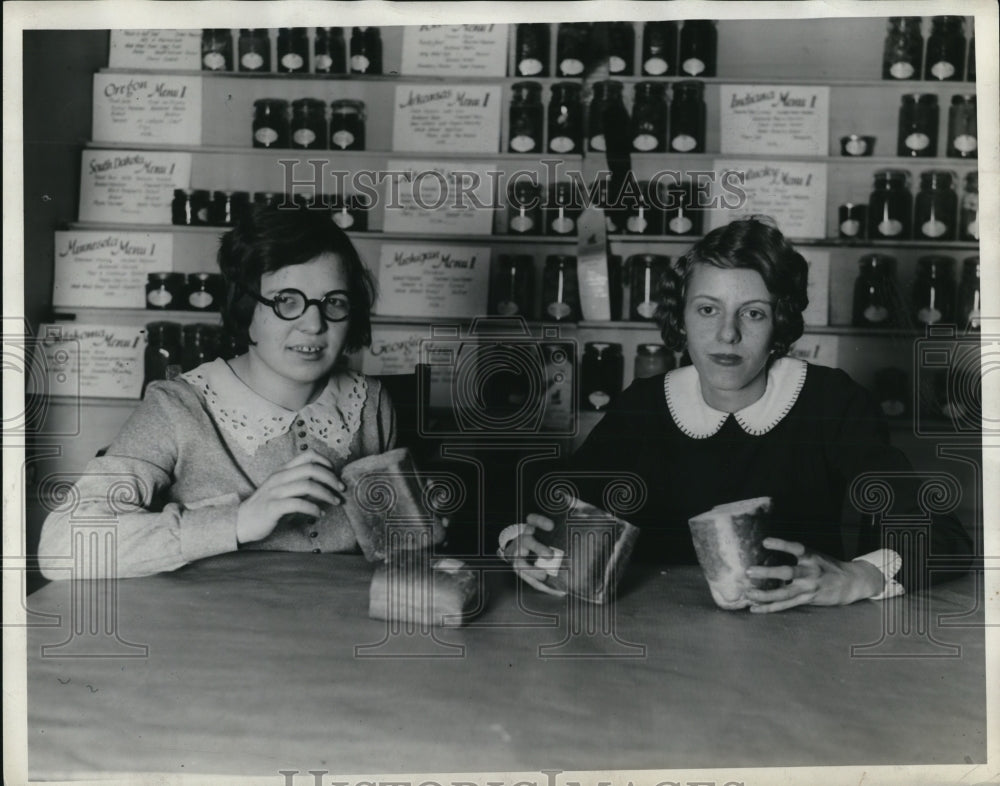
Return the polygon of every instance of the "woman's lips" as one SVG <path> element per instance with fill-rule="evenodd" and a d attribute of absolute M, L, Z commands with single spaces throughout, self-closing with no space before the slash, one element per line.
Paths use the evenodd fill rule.
<path fill-rule="evenodd" d="M 708 355 L 717 364 L 725 366 L 734 366 L 740 364 L 742 361 L 742 357 L 735 354 L 717 353 Z"/>

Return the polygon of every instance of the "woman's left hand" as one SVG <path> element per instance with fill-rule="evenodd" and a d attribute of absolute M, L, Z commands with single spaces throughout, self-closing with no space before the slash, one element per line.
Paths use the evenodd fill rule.
<path fill-rule="evenodd" d="M 879 594 L 884 584 L 884 577 L 879 569 L 867 562 L 845 562 L 811 550 L 799 543 L 771 537 L 764 539 L 763 546 L 769 550 L 786 552 L 797 559 L 796 565 L 770 566 L 752 566 L 745 571 L 750 579 L 776 579 L 788 582 L 785 586 L 771 590 L 751 589 L 746 591 L 746 598 L 751 601 L 750 612 L 765 613 L 780 611 L 800 605 L 845 605 Z"/>

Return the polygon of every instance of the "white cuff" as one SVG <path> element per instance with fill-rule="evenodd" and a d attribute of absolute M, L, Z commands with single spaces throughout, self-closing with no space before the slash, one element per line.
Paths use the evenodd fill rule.
<path fill-rule="evenodd" d="M 853 561 L 864 561 L 878 568 L 884 576 L 885 584 L 882 591 L 870 597 L 871 600 L 881 600 L 904 594 L 905 590 L 900 583 L 893 578 L 901 568 L 902 560 L 898 553 L 890 549 L 881 549 L 856 557 Z"/>
<path fill-rule="evenodd" d="M 504 550 L 509 543 L 526 532 L 529 533 L 534 531 L 534 527 L 524 523 L 520 523 L 507 526 L 500 533 L 498 539 L 499 546 L 498 551 L 498 556 L 505 559 Z"/>

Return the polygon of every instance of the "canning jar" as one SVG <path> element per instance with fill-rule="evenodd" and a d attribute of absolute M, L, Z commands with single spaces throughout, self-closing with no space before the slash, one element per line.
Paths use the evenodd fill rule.
<path fill-rule="evenodd" d="M 271 71 L 271 53 L 270 38 L 268 29 L 241 29 L 238 41 L 239 71 L 248 72 L 261 72 L 266 73 Z"/>
<path fill-rule="evenodd" d="M 577 262 L 575 257 L 566 255 L 551 255 L 546 258 L 543 274 L 543 318 L 550 318 L 559 321 L 578 321 L 580 317 L 580 306 L 577 273 Z"/>
<path fill-rule="evenodd" d="M 602 152 L 607 151 L 607 141 L 605 132 L 607 119 L 617 123 L 627 122 L 628 116 L 622 99 L 623 87 L 622 83 L 614 80 L 605 80 L 594 84 L 594 95 L 589 107 L 587 139 L 588 138 L 588 150 Z"/>
<path fill-rule="evenodd" d="M 925 93 L 923 94 L 907 94 L 902 97 L 898 120 L 898 132 L 897 155 L 903 157 L 933 157 L 937 156 L 939 110 L 936 94 Z"/>
<path fill-rule="evenodd" d="M 632 149 L 639 152 L 666 152 L 667 121 L 668 112 L 665 97 L 665 86 L 662 82 L 646 81 L 635 84 L 632 120 Z"/>
<path fill-rule="evenodd" d="M 522 316 L 530 319 L 533 313 L 534 271 L 534 261 L 531 255 L 500 255 L 491 290 L 491 313 L 503 316 Z"/>
<path fill-rule="evenodd" d="M 648 76 L 660 76 L 673 75 L 677 73 L 677 23 L 673 21 L 651 21 L 645 23 L 643 28 L 642 59 L 642 74 Z"/>
<path fill-rule="evenodd" d="M 582 210 L 578 202 L 574 197 L 573 185 L 568 181 L 561 181 L 550 186 L 548 200 L 543 210 L 543 217 L 546 234 L 558 236 L 576 235 L 577 226 Z"/>
<path fill-rule="evenodd" d="M 183 372 L 189 371 L 207 362 L 214 360 L 217 356 L 216 346 L 219 329 L 214 325 L 196 323 L 185 325 L 183 329 L 183 343 L 181 355 L 181 368 Z"/>
<path fill-rule="evenodd" d="M 548 151 L 562 154 L 580 152 L 582 137 L 581 106 L 580 101 L 581 85 L 570 82 L 559 82 L 552 85 L 550 102 L 548 109 Z"/>
<path fill-rule="evenodd" d="M 549 46 L 550 28 L 548 24 L 542 23 L 517 24 L 516 32 L 515 55 L 515 70 L 517 76 L 549 76 Z"/>
<path fill-rule="evenodd" d="M 678 59 L 680 73 L 691 76 L 714 77 L 716 73 L 717 39 L 716 23 L 712 20 L 686 20 L 681 28 Z"/>
<path fill-rule="evenodd" d="M 963 241 L 978 241 L 980 237 L 978 218 L 978 205 L 979 201 L 978 188 L 978 172 L 971 172 L 966 174 L 964 182 L 959 221 L 959 239 Z"/>
<path fill-rule="evenodd" d="M 612 22 L 607 24 L 608 52 L 608 64 L 609 74 L 613 76 L 623 76 L 632 75 L 634 71 L 635 29 L 631 22 Z"/>
<path fill-rule="evenodd" d="M 612 342 L 586 342 L 584 348 L 582 367 L 581 399 L 585 408 L 594 411 L 604 411 L 621 392 L 623 384 L 624 366 L 621 343 Z"/>
<path fill-rule="evenodd" d="M 543 144 L 543 120 L 544 110 L 541 98 L 542 87 L 538 82 L 517 82 L 511 86 L 512 95 L 509 116 L 509 139 L 508 148 L 510 152 L 525 153 L 541 151 Z"/>
<path fill-rule="evenodd" d="M 241 215 L 245 213 L 250 201 L 250 196 L 248 192 L 240 191 L 213 191 L 209 216 L 211 224 L 217 226 L 230 226 L 235 224 Z"/>
<path fill-rule="evenodd" d="M 272 98 L 254 100 L 253 136 L 253 148 L 289 148 L 289 121 L 288 117 L 289 105 L 287 100 Z"/>
<path fill-rule="evenodd" d="M 917 239 L 944 240 L 954 240 L 956 236 L 958 209 L 957 195 L 954 189 L 955 173 L 945 170 L 932 170 L 921 173 L 920 179 L 921 185 L 915 201 L 914 234 Z"/>
<path fill-rule="evenodd" d="M 653 321 L 658 305 L 661 277 L 669 267 L 670 261 L 669 257 L 655 254 L 640 254 L 629 257 L 626 261 L 630 277 L 630 310 L 629 319 L 633 321 Z"/>
<path fill-rule="evenodd" d="M 888 22 L 888 29 L 884 45 L 882 78 L 896 80 L 915 80 L 920 78 L 923 47 L 923 39 L 921 31 L 922 17 L 891 17 Z"/>
<path fill-rule="evenodd" d="M 673 355 L 664 344 L 657 343 L 638 344 L 634 364 L 634 375 L 635 379 L 654 377 L 665 373 L 674 367 L 674 360 Z"/>
<path fill-rule="evenodd" d="M 562 23 L 558 25 L 557 42 L 556 75 L 562 77 L 582 76 L 589 66 L 592 48 L 591 41 L 591 23 Z"/>
<path fill-rule="evenodd" d="M 918 272 L 913 292 L 913 301 L 914 315 L 918 324 L 931 325 L 943 322 L 952 323 L 954 314 L 953 308 L 955 300 L 954 261 L 948 256 L 922 256 L 918 261 Z"/>
<path fill-rule="evenodd" d="M 959 288 L 957 322 L 959 329 L 977 331 L 981 330 L 981 312 L 980 259 L 978 255 L 964 259 L 962 279 Z"/>
<path fill-rule="evenodd" d="M 184 277 L 183 273 L 165 272 L 154 272 L 147 274 L 146 293 L 146 308 L 153 310 L 179 310 L 184 308 L 183 300 L 184 288 Z"/>
<path fill-rule="evenodd" d="M 330 207 L 332 220 L 340 229 L 355 231 L 368 231 L 368 214 L 370 207 L 370 199 L 362 194 L 348 194 L 334 193 L 323 198 L 324 203 Z"/>
<path fill-rule="evenodd" d="M 203 29 L 201 49 L 201 56 L 202 70 L 211 71 L 232 71 L 233 48 L 232 35 L 229 28 L 220 29 Z"/>
<path fill-rule="evenodd" d="M 189 273 L 186 278 L 185 299 L 186 308 L 196 311 L 219 311 L 222 294 L 222 278 L 220 274 L 207 272 Z"/>
<path fill-rule="evenodd" d="M 902 170 L 889 169 L 876 172 L 874 176 L 874 184 L 868 207 L 868 238 L 873 240 L 882 239 L 907 239 L 911 238 L 912 196 L 909 190 L 908 173 Z"/>
<path fill-rule="evenodd" d="M 181 372 L 181 325 L 175 322 L 165 321 L 157 321 L 146 324 L 147 345 L 144 354 L 144 376 L 142 394 L 150 382 L 176 378 Z"/>
<path fill-rule="evenodd" d="M 664 231 L 667 235 L 700 235 L 702 231 L 702 209 L 698 202 L 698 194 L 692 181 L 683 181 L 668 185 L 663 192 L 665 209 Z"/>
<path fill-rule="evenodd" d="M 340 99 L 331 102 L 329 128 L 330 150 L 365 150 L 365 103 L 359 100 L 347 99 Z"/>
<path fill-rule="evenodd" d="M 896 258 L 878 254 L 869 254 L 859 260 L 859 272 L 854 285 L 852 324 L 856 327 L 890 327 L 896 323 L 898 292 L 895 281 Z"/>
<path fill-rule="evenodd" d="M 540 190 L 538 186 L 530 182 L 522 180 L 514 183 L 512 188 L 509 188 L 510 202 L 508 206 L 508 227 L 510 232 L 514 234 L 529 234 L 534 235 L 541 234 L 541 223 Z"/>
<path fill-rule="evenodd" d="M 838 235 L 843 238 L 859 239 L 865 236 L 867 221 L 867 213 L 868 205 L 848 202 L 840 205 L 838 212 Z"/>
<path fill-rule="evenodd" d="M 326 149 L 328 136 L 325 112 L 326 108 L 325 101 L 311 98 L 302 98 L 292 102 L 292 118 L 290 127 L 291 137 L 291 147 L 297 149 Z"/>
<path fill-rule="evenodd" d="M 342 27 L 317 27 L 315 29 L 313 69 L 316 74 L 345 74 L 347 69 L 347 47 Z"/>
<path fill-rule="evenodd" d="M 301 27 L 294 28 L 278 28 L 277 50 L 278 72 L 283 73 L 308 73 L 309 56 L 309 44 L 307 28 Z"/>
<path fill-rule="evenodd" d="M 927 41 L 927 47 L 924 65 L 924 80 L 957 81 L 962 80 L 966 44 L 964 32 L 964 19 L 960 16 L 935 16 L 932 20 L 932 29 Z"/>
<path fill-rule="evenodd" d="M 350 45 L 350 70 L 352 74 L 375 75 L 382 75 L 382 42 L 379 27 L 353 27 Z"/>
<path fill-rule="evenodd" d="M 652 198 L 650 182 L 645 181 L 637 182 L 638 194 L 634 190 L 622 196 L 622 201 L 625 211 L 624 230 L 630 234 L 655 235 L 664 234 L 664 201 Z"/>
<path fill-rule="evenodd" d="M 172 224 L 177 225 L 203 226 L 211 224 L 210 209 L 210 195 L 207 190 L 197 189 L 175 189 L 172 204 Z"/>
<path fill-rule="evenodd" d="M 947 156 L 962 158 L 977 158 L 978 151 L 977 128 L 977 102 L 975 94 L 969 95 L 956 95 L 952 97 L 949 114 Z"/>
<path fill-rule="evenodd" d="M 686 152 L 700 153 L 705 151 L 706 108 L 704 100 L 704 83 L 697 80 L 679 81 L 673 85 L 673 95 L 670 107 L 670 149 L 676 152 Z"/>

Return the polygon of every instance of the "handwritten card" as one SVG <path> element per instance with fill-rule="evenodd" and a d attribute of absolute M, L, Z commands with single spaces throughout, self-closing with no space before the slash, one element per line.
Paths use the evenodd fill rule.
<path fill-rule="evenodd" d="M 715 160 L 714 165 L 716 176 L 712 183 L 713 208 L 709 211 L 711 228 L 722 226 L 734 220 L 756 215 L 767 215 L 774 219 L 782 232 L 791 238 L 810 239 L 825 237 L 826 219 L 827 164 L 808 162 L 729 160 Z"/>
<path fill-rule="evenodd" d="M 467 85 L 457 86 L 439 83 L 428 85 L 396 85 L 393 119 L 393 150 L 403 152 L 460 152 L 495 153 L 499 150 L 500 132 L 501 87 L 497 85 Z"/>
<path fill-rule="evenodd" d="M 202 77 L 189 76 L 98 73 L 93 76 L 93 140 L 104 142 L 177 144 L 198 145 L 202 138 Z"/>
<path fill-rule="evenodd" d="M 201 66 L 200 59 L 202 31 L 198 29 L 113 29 L 110 35 L 109 67 L 125 69 L 134 68 L 149 68 L 183 70 L 198 70 Z"/>
<path fill-rule="evenodd" d="M 486 313 L 490 264 L 490 249 L 486 247 L 457 246 L 437 244 L 420 245 L 382 244 L 380 255 L 379 280 L 379 298 L 376 305 L 377 313 L 382 315 L 428 317 L 472 317 Z"/>
<path fill-rule="evenodd" d="M 493 77 L 506 75 L 508 36 L 508 26 L 493 24 L 468 24 L 464 25 L 425 25 L 404 27 L 401 72 L 406 75 L 421 75 L 448 76 L 452 75 Z"/>
<path fill-rule="evenodd" d="M 422 343 L 429 338 L 428 328 L 418 328 L 406 326 L 373 325 L 372 342 L 362 356 L 362 373 L 374 375 L 411 374 L 420 358 Z"/>
<path fill-rule="evenodd" d="M 37 385 L 45 385 L 45 391 L 36 389 L 32 392 L 54 395 L 123 398 L 140 398 L 144 369 L 145 329 L 138 326 L 75 324 L 48 324 L 41 326 L 34 363 L 34 376 Z"/>
<path fill-rule="evenodd" d="M 88 150 L 82 152 L 81 177 L 80 220 L 106 223 L 169 224 L 171 220 L 171 205 L 174 189 L 189 188 L 192 160 L 191 153 L 114 150 Z"/>
<path fill-rule="evenodd" d="M 826 155 L 828 150 L 829 118 L 829 86 L 763 85 L 720 85 L 720 149 L 722 153 L 800 155 Z"/>
<path fill-rule="evenodd" d="M 55 263 L 53 293 L 53 307 L 140 308 L 145 307 L 145 286 L 148 273 L 173 270 L 173 234 L 167 233 L 103 232 L 87 231 L 56 231 L 55 236 Z"/>
<path fill-rule="evenodd" d="M 815 364 L 830 367 L 840 367 L 839 358 L 840 341 L 839 336 L 823 334 L 810 334 L 808 332 L 794 343 L 789 351 L 788 355 Z"/>
<path fill-rule="evenodd" d="M 494 183 L 497 179 L 494 165 L 481 162 L 435 161 L 429 160 L 388 160 L 387 168 L 392 177 L 386 177 L 384 207 L 384 231 L 389 233 L 453 235 L 491 235 L 493 225 Z"/>

